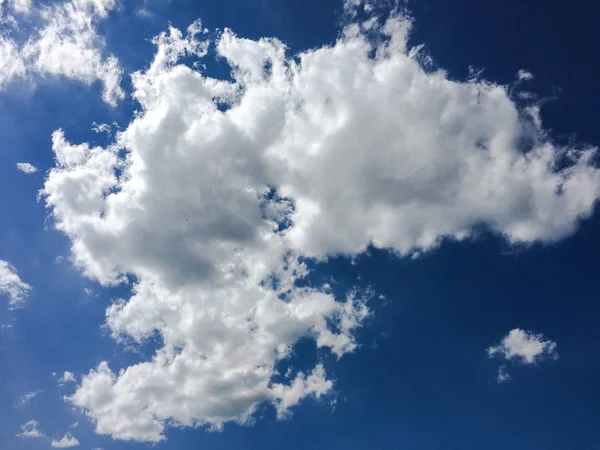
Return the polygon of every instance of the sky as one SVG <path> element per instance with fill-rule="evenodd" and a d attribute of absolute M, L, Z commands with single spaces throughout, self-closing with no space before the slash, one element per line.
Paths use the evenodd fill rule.
<path fill-rule="evenodd" d="M 600 197 L 598 80 L 596 7 L 588 2 L 395 0 L 194 0 L 0 0 L 0 425 L 0 449 L 356 449 L 393 448 L 410 450 L 593 449 L 600 440 L 599 342 L 600 336 L 598 201 Z"/>

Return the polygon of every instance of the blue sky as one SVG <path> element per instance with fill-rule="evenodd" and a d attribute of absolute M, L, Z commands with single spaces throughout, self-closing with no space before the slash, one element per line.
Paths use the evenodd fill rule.
<path fill-rule="evenodd" d="M 0 348 L 0 447 L 12 450 L 79 447 L 85 449 L 265 449 L 588 449 L 597 446 L 600 319 L 596 201 L 600 196 L 598 112 L 595 7 L 585 3 L 429 0 L 398 5 L 387 1 L 179 0 L 134 2 L 126 0 L 18 1 L 3 1 L 0 46 Z"/>

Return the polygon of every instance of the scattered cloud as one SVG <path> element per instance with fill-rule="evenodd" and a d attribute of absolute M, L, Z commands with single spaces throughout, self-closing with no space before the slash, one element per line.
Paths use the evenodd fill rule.
<path fill-rule="evenodd" d="M 371 23 L 367 37 L 358 24 L 349 25 L 334 45 L 307 51 L 292 58 L 278 39 L 248 40 L 225 29 L 216 43 L 217 54 L 232 67 L 232 81 L 209 78 L 178 61 L 182 56 L 205 58 L 208 46 L 200 22 L 193 23 L 185 33 L 173 28 L 154 39 L 157 54 L 148 68 L 132 75 L 134 96 L 142 108 L 109 147 L 70 143 L 61 129 L 52 134 L 56 165 L 48 174 L 43 193 L 56 227 L 70 238 L 73 261 L 86 276 L 106 286 L 122 284 L 135 277 L 130 297 L 109 306 L 105 322 L 115 340 L 140 344 L 159 334 L 164 344 L 151 359 L 114 372 L 105 360 L 85 375 L 68 401 L 80 408 L 95 422 L 97 432 L 117 439 L 156 442 L 163 440 L 166 425 L 221 428 L 225 422 L 248 423 L 261 403 L 272 403 L 281 419 L 305 397 L 322 398 L 334 387 L 321 363 L 280 385 L 272 381 L 277 363 L 289 357 L 297 341 L 307 337 L 339 358 L 357 348 L 356 333 L 369 315 L 369 294 L 352 291 L 340 299 L 324 285 L 305 286 L 298 283 L 308 275 L 307 256 L 321 261 L 333 254 L 356 256 L 371 246 L 388 249 L 403 257 L 434 250 L 445 239 L 470 239 L 482 223 L 512 244 L 554 242 L 574 232 L 580 219 L 589 216 L 600 193 L 600 171 L 593 166 L 594 147 L 562 147 L 550 141 L 538 118 L 511 97 L 506 87 L 476 78 L 461 82 L 448 79 L 444 71 L 429 72 L 420 65 L 422 50 L 407 47 L 411 21 L 401 16 Z M 520 351 L 523 359 L 534 358 L 527 344 Z"/>
<path fill-rule="evenodd" d="M 519 70 L 517 76 L 518 80 L 524 81 L 528 81 L 533 79 L 535 77 L 531 73 L 525 70 Z"/>
<path fill-rule="evenodd" d="M 559 356 L 556 351 L 556 343 L 549 340 L 544 340 L 543 335 L 517 329 L 513 329 L 503 339 L 498 345 L 489 347 L 487 351 L 490 357 L 498 356 L 508 360 L 518 360 L 525 364 L 533 364 L 544 358 L 549 357 L 555 359 Z"/>
<path fill-rule="evenodd" d="M 120 86 L 122 74 L 117 58 L 112 55 L 104 56 L 105 41 L 95 32 L 99 21 L 105 20 L 116 5 L 115 0 L 72 0 L 47 6 L 41 5 L 35 9 L 35 23 L 28 22 L 29 27 L 35 29 L 22 47 L 7 32 L 0 36 L 0 89 L 5 87 L 15 79 L 30 76 L 61 76 L 89 84 L 99 80 L 103 85 L 103 98 L 107 103 L 114 105 L 125 96 Z M 31 10 L 31 1 L 15 0 L 11 2 L 13 9 L 23 12 Z M 13 18 L 11 23 L 16 23 Z"/>
<path fill-rule="evenodd" d="M 32 4 L 32 0 L 0 0 L 0 16 L 3 12 L 3 9 L 6 7 L 9 11 L 14 13 L 26 15 L 30 13 Z"/>
<path fill-rule="evenodd" d="M 54 448 L 68 448 L 75 447 L 80 445 L 79 441 L 74 436 L 69 433 L 67 433 L 59 440 L 52 440 L 51 445 Z"/>
<path fill-rule="evenodd" d="M 511 362 L 515 362 L 530 365 L 535 364 L 544 359 L 557 359 L 558 355 L 556 348 L 556 343 L 550 340 L 545 340 L 542 334 L 538 334 L 518 329 L 513 329 L 504 337 L 500 343 L 487 349 L 488 356 L 491 358 L 497 357 Z M 507 371 L 506 364 L 499 367 L 497 380 L 501 382 L 507 381 L 510 377 Z"/>
<path fill-rule="evenodd" d="M 508 381 L 510 378 L 510 374 L 508 373 L 506 365 L 501 365 L 498 370 L 497 375 L 497 379 L 498 383 L 502 383 Z"/>
<path fill-rule="evenodd" d="M 74 373 L 67 371 L 65 371 L 63 375 L 63 376 L 58 379 L 58 383 L 59 385 L 63 385 L 70 382 L 75 383 L 76 383 L 76 379 Z"/>
<path fill-rule="evenodd" d="M 30 163 L 20 162 L 16 164 L 18 170 L 19 170 L 26 174 L 31 174 L 35 173 L 39 169 Z"/>
<path fill-rule="evenodd" d="M 21 280 L 15 268 L 8 262 L 0 259 L 0 295 L 8 296 L 9 302 L 9 306 L 12 308 L 16 308 L 22 305 L 32 289 L 30 285 Z"/>
<path fill-rule="evenodd" d="M 34 391 L 27 393 L 20 397 L 19 398 L 17 402 L 19 406 L 24 406 L 30 403 L 39 393 L 39 391 Z"/>
<path fill-rule="evenodd" d="M 22 425 L 21 426 L 21 433 L 17 434 L 16 437 L 29 438 L 40 438 L 45 439 L 48 437 L 38 429 L 39 424 L 36 420 L 32 420 Z"/>
<path fill-rule="evenodd" d="M 93 122 L 92 130 L 97 133 L 106 133 L 109 137 L 112 133 L 112 130 L 110 125 L 104 123 L 100 124 Z"/>
<path fill-rule="evenodd" d="M 296 405 L 304 398 L 311 395 L 318 399 L 323 395 L 328 393 L 333 388 L 333 382 L 327 379 L 325 371 L 323 366 L 319 364 L 313 370 L 311 374 L 307 376 L 300 372 L 290 385 L 275 384 L 273 388 L 277 398 L 277 414 L 280 419 L 289 415 L 290 408 Z"/>
<path fill-rule="evenodd" d="M 24 62 L 16 44 L 11 40 L 0 34 L 0 89 L 4 88 L 15 79 L 18 78 L 24 77 L 26 73 L 25 62 Z"/>
<path fill-rule="evenodd" d="M 155 14 L 149 9 L 146 7 L 140 7 L 135 10 L 135 13 L 138 17 L 146 19 L 150 19 L 154 18 Z"/>

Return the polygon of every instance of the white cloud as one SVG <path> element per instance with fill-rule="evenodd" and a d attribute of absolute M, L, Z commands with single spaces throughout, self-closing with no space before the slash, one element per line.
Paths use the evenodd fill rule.
<path fill-rule="evenodd" d="M 500 343 L 487 349 L 488 356 L 491 358 L 498 357 L 506 360 L 510 362 L 516 362 L 528 365 L 533 365 L 544 359 L 558 359 L 558 354 L 556 350 L 556 343 L 550 340 L 545 340 L 543 335 L 518 329 L 513 329 L 504 337 Z M 505 363 L 499 367 L 496 380 L 500 383 L 508 381 L 511 377 L 508 371 Z"/>
<path fill-rule="evenodd" d="M 17 434 L 16 437 L 31 438 L 41 438 L 45 439 L 46 435 L 38 429 L 39 424 L 36 420 L 32 420 L 22 425 L 21 426 L 21 433 Z"/>
<path fill-rule="evenodd" d="M 0 14 L 2 14 L 5 4 L 9 11 L 25 15 L 30 13 L 32 4 L 32 0 L 0 0 Z"/>
<path fill-rule="evenodd" d="M 109 12 L 115 8 L 116 4 L 115 0 L 71 0 L 49 6 L 42 5 L 35 9 L 37 19 L 40 23 L 21 49 L 9 35 L 0 37 L 0 89 L 4 88 L 15 79 L 30 76 L 61 76 L 89 84 L 99 80 L 103 85 L 103 99 L 112 106 L 125 95 L 120 86 L 122 71 L 116 58 L 112 55 L 104 56 L 105 41 L 96 33 L 97 24 L 108 17 Z M 21 13 L 29 12 L 31 8 L 31 1 L 14 0 L 8 4 Z M 11 16 L 11 23 L 17 24 Z"/>
<path fill-rule="evenodd" d="M 107 148 L 70 143 L 59 129 L 52 135 L 56 164 L 45 182 L 44 195 L 57 227 L 71 239 L 73 259 L 85 275 L 107 286 L 127 282 L 127 274 L 136 276 L 131 296 L 108 307 L 105 320 L 115 339 L 138 343 L 158 334 L 165 345 L 150 360 L 113 372 L 104 361 L 86 375 L 68 401 L 83 409 L 96 424 L 96 432 L 117 438 L 154 442 L 164 439 L 164 426 L 208 426 L 218 429 L 226 422 L 248 423 L 260 403 L 272 402 L 281 418 L 305 397 L 323 397 L 333 386 L 321 364 L 282 385 L 271 382 L 278 362 L 288 357 L 297 340 L 307 337 L 339 357 L 357 348 L 355 332 L 369 314 L 363 295 L 352 293 L 340 300 L 325 286 L 299 287 L 297 282 L 308 273 L 303 257 L 323 258 L 338 253 L 357 255 L 371 245 L 409 256 L 436 248 L 444 238 L 467 239 L 481 223 L 513 243 L 553 242 L 575 231 L 579 219 L 590 215 L 600 192 L 600 172 L 590 164 L 597 150 L 557 147 L 535 119 L 509 97 L 507 88 L 479 79 L 460 82 L 449 80 L 444 72 L 425 72 L 418 51 L 406 47 L 410 23 L 404 18 L 391 18 L 384 26 L 372 25 L 370 32 L 383 38 L 375 49 L 357 26 L 349 26 L 335 45 L 305 52 L 297 59 L 287 58 L 285 46 L 275 39 L 246 40 L 225 29 L 217 45 L 218 54 L 232 66 L 234 82 L 212 79 L 176 62 L 183 55 L 204 57 L 208 45 L 199 39 L 203 28 L 195 22 L 186 35 L 174 29 L 156 38 L 156 57 L 148 69 L 132 75 L 134 94 L 142 109 Z M 519 142 L 530 142 L 527 153 L 518 149 Z"/>
<path fill-rule="evenodd" d="M 59 385 L 63 385 L 70 382 L 76 383 L 76 379 L 74 373 L 67 371 L 65 371 L 62 377 L 58 379 L 58 383 Z"/>
<path fill-rule="evenodd" d="M 518 80 L 524 81 L 528 81 L 533 79 L 535 77 L 531 73 L 525 70 L 519 70 L 517 76 Z"/>
<path fill-rule="evenodd" d="M 140 7 L 135 10 L 135 14 L 139 17 L 145 19 L 150 19 L 154 18 L 155 14 L 149 9 L 146 7 Z"/>
<path fill-rule="evenodd" d="M 498 383 L 502 383 L 507 381 L 510 380 L 510 374 L 508 373 L 506 365 L 501 365 L 498 370 L 497 375 L 497 379 Z"/>
<path fill-rule="evenodd" d="M 26 174 L 31 174 L 36 173 L 38 169 L 33 165 L 29 163 L 20 162 L 16 164 L 18 170 L 19 170 Z"/>
<path fill-rule="evenodd" d="M 0 34 L 0 89 L 4 89 L 13 79 L 24 77 L 26 73 L 25 64 L 17 46 L 12 40 Z"/>
<path fill-rule="evenodd" d="M 333 382 L 327 379 L 323 366 L 319 364 L 314 369 L 311 374 L 307 377 L 303 373 L 299 373 L 290 385 L 275 384 L 273 388 L 277 398 L 277 413 L 280 418 L 287 416 L 291 407 L 296 405 L 304 398 L 311 395 L 318 399 L 323 395 L 328 393 L 333 388 Z"/>
<path fill-rule="evenodd" d="M 67 433 L 59 440 L 53 440 L 50 445 L 54 448 L 68 448 L 75 447 L 80 445 L 79 441 L 73 436 L 69 433 Z"/>
<path fill-rule="evenodd" d="M 107 18 L 108 14 L 115 6 L 115 0 L 73 0 L 64 3 L 42 8 L 41 13 L 45 24 L 34 37 L 24 46 L 23 53 L 25 58 L 31 61 L 36 71 L 44 75 L 63 76 L 89 84 L 95 81 L 101 81 L 104 86 L 103 99 L 112 106 L 125 95 L 120 86 L 122 72 L 115 57 L 103 58 L 101 50 L 104 46 L 104 42 L 96 33 L 96 23 Z"/>
<path fill-rule="evenodd" d="M 513 329 L 502 340 L 498 345 L 492 346 L 487 349 L 488 355 L 491 357 L 499 356 L 508 360 L 517 360 L 525 364 L 533 364 L 544 358 L 557 358 L 556 343 L 549 340 L 544 340 L 543 335 L 517 329 Z"/>
<path fill-rule="evenodd" d="M 9 304 L 12 309 L 23 304 L 32 289 L 30 285 L 21 280 L 15 268 L 8 262 L 0 259 L 0 295 L 6 295 L 9 299 Z"/>
<path fill-rule="evenodd" d="M 18 399 L 18 404 L 22 406 L 26 405 L 32 401 L 38 394 L 38 392 L 37 391 L 33 391 L 28 393 L 27 393 L 22 396 Z"/>
<path fill-rule="evenodd" d="M 95 122 L 92 125 L 92 130 L 97 133 L 106 133 L 109 137 L 112 133 L 111 126 L 105 123 L 99 124 Z"/>

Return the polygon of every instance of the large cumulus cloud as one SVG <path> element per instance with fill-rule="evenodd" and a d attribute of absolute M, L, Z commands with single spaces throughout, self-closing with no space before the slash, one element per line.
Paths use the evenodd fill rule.
<path fill-rule="evenodd" d="M 277 39 L 246 40 L 226 29 L 215 43 L 216 54 L 231 66 L 233 81 L 213 78 L 178 62 L 182 56 L 206 57 L 209 47 L 197 22 L 184 34 L 174 28 L 154 39 L 158 50 L 151 66 L 133 75 L 134 95 L 142 108 L 108 148 L 70 143 L 59 129 L 52 137 L 57 166 L 49 173 L 43 193 L 57 225 L 71 240 L 73 261 L 90 277 L 105 285 L 134 281 L 131 296 L 107 308 L 106 321 L 115 338 L 139 342 L 159 334 L 164 344 L 151 359 L 115 373 L 105 361 L 86 375 L 69 401 L 85 410 L 96 423 L 98 432 L 122 439 L 160 441 L 166 424 L 218 428 L 229 421 L 248 423 L 259 404 L 271 401 L 281 417 L 306 396 L 321 397 L 334 386 L 321 363 L 285 382 L 274 382 L 277 362 L 289 357 L 295 343 L 306 336 L 339 357 L 357 348 L 355 332 L 369 314 L 365 296 L 355 292 L 336 299 L 327 286 L 303 287 L 297 282 L 307 275 L 306 257 L 324 258 L 333 254 L 356 255 L 371 245 L 405 255 L 431 250 L 444 238 L 465 239 L 482 223 L 512 243 L 552 242 L 573 232 L 580 218 L 590 215 L 600 192 L 600 172 L 591 164 L 596 149 L 559 147 L 547 138 L 534 105 L 518 106 L 505 88 L 484 80 L 451 81 L 443 71 L 426 71 L 420 63 L 420 50 L 408 47 L 409 19 L 398 16 L 348 25 L 336 43 L 292 57 Z"/>

